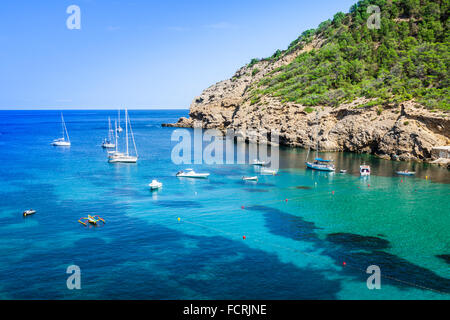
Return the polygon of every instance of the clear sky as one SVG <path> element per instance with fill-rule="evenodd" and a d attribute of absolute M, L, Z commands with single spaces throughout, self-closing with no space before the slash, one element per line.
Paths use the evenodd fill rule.
<path fill-rule="evenodd" d="M 116 108 L 122 106 L 130 108 L 188 108 L 192 100 L 206 88 L 219 81 L 231 77 L 235 71 L 255 57 L 268 57 L 278 49 L 284 49 L 304 30 L 317 27 L 320 22 L 332 17 L 338 11 L 347 12 L 355 0 L 183 0 L 116 0 L 2 0 L 0 7 L 0 109 L 55 109 Z M 74 4 L 81 8 L 81 30 L 70 30 L 66 27 L 67 7 Z"/>

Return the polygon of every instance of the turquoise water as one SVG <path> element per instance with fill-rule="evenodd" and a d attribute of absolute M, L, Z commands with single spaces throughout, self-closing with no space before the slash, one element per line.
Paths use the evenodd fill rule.
<path fill-rule="evenodd" d="M 116 111 L 68 111 L 64 113 L 72 144 L 70 149 L 52 147 L 49 143 L 60 135 L 60 114 L 53 111 L 0 111 L 0 257 L 0 299 L 448 299 L 450 291 L 449 171 L 426 164 L 391 162 L 364 155 L 333 153 L 320 155 L 335 159 L 337 167 L 349 169 L 348 174 L 330 174 L 306 170 L 303 165 L 306 154 L 303 150 L 281 149 L 280 154 L 281 169 L 278 176 L 262 176 L 258 183 L 241 181 L 242 176 L 254 174 L 253 167 L 246 165 L 200 165 L 178 166 L 171 162 L 171 128 L 161 128 L 160 123 L 176 121 L 188 111 L 130 111 L 140 160 L 136 165 L 108 164 L 100 143 L 107 132 L 107 116 L 116 117 Z M 365 269 L 370 265 L 379 265 L 382 274 L 380 290 L 367 290 Z M 177 179 L 174 174 L 185 166 L 212 173 L 208 180 Z M 81 268 L 81 290 L 68 290 L 66 268 L 73 263 Z M 105 226 L 85 228 L 76 221 L 89 214 L 98 214 L 106 220 Z M 368 180 L 359 178 L 358 167 L 363 161 L 372 166 L 373 174 Z M 153 193 L 146 187 L 153 178 L 164 182 L 163 189 Z M 417 177 L 398 177 L 392 173 L 400 168 L 417 171 Z M 24 219 L 20 212 L 31 207 L 37 210 L 36 215 Z"/>

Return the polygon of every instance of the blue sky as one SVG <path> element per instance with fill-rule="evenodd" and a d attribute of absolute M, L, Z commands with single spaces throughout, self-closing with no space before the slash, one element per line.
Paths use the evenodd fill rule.
<path fill-rule="evenodd" d="M 253 58 L 270 56 L 278 49 L 284 49 L 304 30 L 313 28 L 339 11 L 347 12 L 355 0 L 317 0 L 313 1 L 295 0 L 229 0 L 225 1 L 135 0 L 74 0 L 68 1 L 2 0 L 0 14 L 0 109 L 99 109 L 125 106 L 129 108 L 188 108 L 192 100 L 206 88 L 219 81 L 231 77 L 236 70 Z M 74 4 L 81 8 L 81 30 L 70 30 L 66 28 L 67 7 Z"/>

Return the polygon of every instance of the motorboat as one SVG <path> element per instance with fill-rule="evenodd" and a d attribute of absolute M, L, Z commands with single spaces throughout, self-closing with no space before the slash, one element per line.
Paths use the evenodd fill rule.
<path fill-rule="evenodd" d="M 410 172 L 407 170 L 403 171 L 398 171 L 395 173 L 399 175 L 410 176 L 415 175 L 415 172 Z"/>
<path fill-rule="evenodd" d="M 249 177 L 245 177 L 245 175 L 242 179 L 242 180 L 247 181 L 258 181 L 258 177 L 257 176 Z"/>
<path fill-rule="evenodd" d="M 275 175 L 277 174 L 277 170 L 270 169 L 264 168 L 261 169 L 261 174 L 270 175 Z"/>
<path fill-rule="evenodd" d="M 361 165 L 360 168 L 360 175 L 363 176 L 370 176 L 371 172 L 370 166 L 366 165 Z"/>
<path fill-rule="evenodd" d="M 192 169 L 185 169 L 185 171 L 179 171 L 176 175 L 177 177 L 196 178 L 208 178 L 210 174 L 208 173 L 197 173 Z"/>
<path fill-rule="evenodd" d="M 340 169 L 340 173 L 344 174 L 347 173 L 347 170 L 342 169 L 341 171 Z"/>
<path fill-rule="evenodd" d="M 163 184 L 160 182 L 156 180 L 152 180 L 152 181 L 149 185 L 149 186 L 151 190 L 155 190 L 161 188 Z"/>
<path fill-rule="evenodd" d="M 61 114 L 62 132 L 62 138 L 60 138 L 53 140 L 52 144 L 53 146 L 64 147 L 70 147 L 71 145 L 70 139 L 69 136 L 62 112 Z M 67 136 L 67 141 L 66 139 Z"/>
<path fill-rule="evenodd" d="M 23 215 L 24 217 L 35 214 L 36 212 L 36 210 L 30 209 L 25 211 L 24 210 Z"/>

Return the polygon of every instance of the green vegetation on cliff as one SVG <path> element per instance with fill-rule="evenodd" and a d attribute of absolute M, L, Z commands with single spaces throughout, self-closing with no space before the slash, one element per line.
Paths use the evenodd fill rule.
<path fill-rule="evenodd" d="M 274 61 L 317 40 L 324 41 L 320 48 L 302 53 L 289 64 L 279 68 L 264 77 L 252 91 L 252 102 L 257 102 L 263 94 L 278 97 L 285 102 L 290 101 L 309 106 L 323 105 L 334 106 L 351 101 L 358 97 L 373 99 L 371 105 L 395 103 L 413 99 L 431 109 L 439 109 L 450 110 L 449 91 L 450 37 L 449 0 L 363 0 L 352 6 L 348 14 L 337 13 L 333 19 L 321 23 L 317 29 L 306 31 L 284 51 L 278 51 L 271 57 L 264 60 Z M 368 29 L 367 22 L 373 12 L 366 12 L 370 5 L 377 5 L 381 11 L 380 28 Z M 253 58 L 251 65 L 255 65 L 259 61 Z"/>

